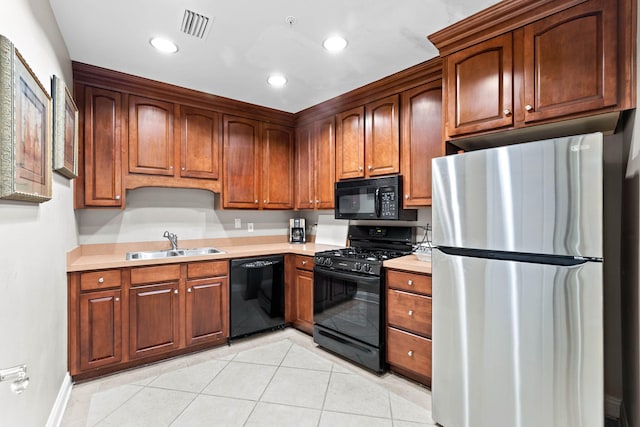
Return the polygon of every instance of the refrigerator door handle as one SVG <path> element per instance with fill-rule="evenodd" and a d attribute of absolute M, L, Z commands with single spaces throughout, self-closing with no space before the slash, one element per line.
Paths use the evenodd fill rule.
<path fill-rule="evenodd" d="M 438 249 L 445 254 L 463 256 L 475 258 L 482 258 L 507 261 L 513 261 L 562 266 L 568 267 L 581 265 L 587 262 L 602 262 L 602 258 L 595 258 L 572 256 L 566 256 L 512 252 L 473 249 L 442 246 L 439 246 Z"/>

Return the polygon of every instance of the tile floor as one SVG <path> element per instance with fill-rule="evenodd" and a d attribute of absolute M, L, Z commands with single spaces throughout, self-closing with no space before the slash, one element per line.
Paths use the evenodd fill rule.
<path fill-rule="evenodd" d="M 318 426 L 415 427 L 435 424 L 431 418 L 431 396 L 429 390 L 391 373 L 378 376 L 316 347 L 310 336 L 289 328 L 248 338 L 214 349 L 139 368 L 100 379 L 74 385 L 62 423 L 62 427 L 91 426 L 279 426 Z"/>

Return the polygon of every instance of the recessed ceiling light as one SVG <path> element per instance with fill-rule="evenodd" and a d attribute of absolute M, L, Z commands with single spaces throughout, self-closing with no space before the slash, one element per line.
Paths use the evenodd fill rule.
<path fill-rule="evenodd" d="M 267 80 L 270 85 L 274 87 L 280 87 L 284 86 L 287 82 L 287 80 L 285 76 L 281 74 L 271 74 L 268 78 Z"/>
<path fill-rule="evenodd" d="M 347 45 L 347 41 L 343 37 L 339 36 L 332 36 L 328 38 L 323 42 L 324 48 L 331 52 L 335 52 L 343 50 Z"/>
<path fill-rule="evenodd" d="M 176 44 L 169 40 L 161 37 L 155 37 L 150 40 L 150 44 L 158 50 L 164 53 L 174 53 L 178 51 L 178 48 Z"/>

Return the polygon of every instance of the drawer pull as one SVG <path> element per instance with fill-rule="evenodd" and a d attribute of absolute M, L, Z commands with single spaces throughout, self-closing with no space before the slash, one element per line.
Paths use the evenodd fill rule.
<path fill-rule="evenodd" d="M 410 287 L 411 286 L 413 285 L 413 279 L 412 281 L 411 279 L 407 281 L 407 283 Z"/>
<path fill-rule="evenodd" d="M 104 279 L 105 278 L 101 277 L 98 279 L 98 283 L 104 283 Z"/>
<path fill-rule="evenodd" d="M 413 310 L 409 310 L 407 314 L 409 315 L 407 316 L 413 316 L 414 313 Z"/>
<path fill-rule="evenodd" d="M 407 355 L 410 357 L 414 356 L 413 355 L 413 350 L 409 350 L 411 351 L 408 351 Z"/>
<path fill-rule="evenodd" d="M 305 260 L 304 259 L 301 263 L 302 265 L 306 265 L 307 261 Z"/>

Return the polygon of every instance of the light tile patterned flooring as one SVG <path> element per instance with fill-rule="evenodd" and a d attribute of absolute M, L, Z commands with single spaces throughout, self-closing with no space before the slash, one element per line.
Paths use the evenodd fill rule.
<path fill-rule="evenodd" d="M 391 373 L 375 375 L 317 347 L 309 336 L 290 328 L 248 338 L 214 349 L 139 368 L 100 379 L 74 385 L 62 423 L 64 427 L 89 426 L 181 426 L 316 426 L 415 427 L 435 424 L 431 418 L 431 396 L 429 390 Z"/>

